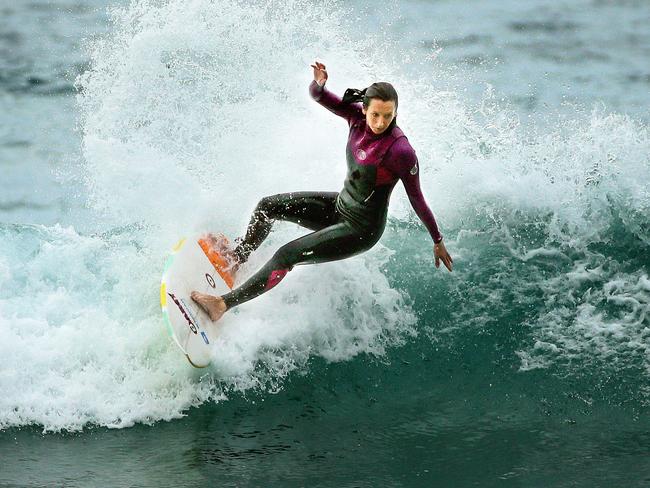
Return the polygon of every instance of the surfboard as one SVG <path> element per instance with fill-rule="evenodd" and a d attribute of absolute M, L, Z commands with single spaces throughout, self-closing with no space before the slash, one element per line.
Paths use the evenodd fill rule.
<path fill-rule="evenodd" d="M 211 321 L 207 313 L 191 299 L 190 295 L 193 290 L 213 295 L 221 295 L 231 290 L 234 284 L 234 279 L 228 269 L 229 263 L 220 251 L 221 246 L 228 245 L 227 239 L 219 235 L 217 239 L 206 236 L 197 236 L 189 238 L 182 238 L 173 247 L 165 263 L 160 288 L 160 300 L 163 317 L 168 333 L 184 354 L 192 366 L 199 368 L 207 367 L 211 362 L 214 351 L 214 347 L 219 331 L 217 324 Z"/>

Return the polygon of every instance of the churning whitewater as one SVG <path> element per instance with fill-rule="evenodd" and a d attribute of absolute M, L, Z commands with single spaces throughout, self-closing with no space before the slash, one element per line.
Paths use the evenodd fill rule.
<path fill-rule="evenodd" d="M 76 81 L 83 159 L 66 170 L 80 176 L 90 218 L 72 225 L 0 224 L 0 356 L 4 358 L 0 379 L 0 429 L 35 424 L 49 431 L 78 430 L 91 425 L 123 427 L 181 417 L 192 407 L 254 390 L 279 391 L 290 375 L 308 372 L 312 357 L 332 362 L 353 361 L 416 341 L 453 346 L 487 331 L 515 340 L 516 376 L 540 369 L 568 377 L 588 367 L 602 384 L 610 375 L 624 374 L 631 380 L 619 400 L 647 403 L 650 368 L 650 279 L 647 274 L 650 233 L 650 141 L 646 124 L 596 107 L 542 126 L 521 124 L 516 112 L 490 89 L 477 105 L 442 87 L 445 74 L 418 52 L 408 52 L 386 33 L 356 39 L 345 33 L 353 19 L 338 2 L 270 1 L 249 3 L 223 0 L 136 1 L 111 11 L 111 31 L 99 40 L 87 41 L 91 65 Z M 430 237 L 412 212 L 400 184 L 392 202 L 386 235 L 372 251 L 345 261 L 295 268 L 276 289 L 226 315 L 210 369 L 192 370 L 166 334 L 159 308 L 158 287 L 166 254 L 180 236 L 206 231 L 221 231 L 233 238 L 242 234 L 254 206 L 262 196 L 291 191 L 339 191 L 345 174 L 346 125 L 313 102 L 307 92 L 313 59 L 325 60 L 330 76 L 327 87 L 335 92 L 389 79 L 401 94 L 398 121 L 418 154 L 423 190 L 438 220 L 456 267 L 451 275 L 434 268 Z M 242 279 L 251 274 L 283 243 L 305 231 L 291 224 L 277 223 L 270 238 L 242 269 Z M 418 75 L 404 68 L 420 56 L 423 68 Z"/>

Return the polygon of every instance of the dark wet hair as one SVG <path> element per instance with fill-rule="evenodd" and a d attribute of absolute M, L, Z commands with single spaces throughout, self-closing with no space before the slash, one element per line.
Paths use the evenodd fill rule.
<path fill-rule="evenodd" d="M 362 102 L 366 109 L 369 105 L 371 99 L 376 98 L 380 99 L 385 102 L 390 101 L 394 101 L 396 111 L 398 106 L 398 95 L 393 85 L 387 82 L 377 82 L 364 89 L 360 90 L 349 88 L 345 91 L 342 101 L 344 103 L 349 103 Z"/>

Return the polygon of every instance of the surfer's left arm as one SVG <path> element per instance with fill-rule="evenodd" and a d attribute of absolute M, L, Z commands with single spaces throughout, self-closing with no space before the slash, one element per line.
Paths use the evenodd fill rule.
<path fill-rule="evenodd" d="M 417 215 L 427 229 L 434 242 L 434 254 L 436 267 L 440 267 L 440 260 L 450 272 L 452 270 L 453 260 L 446 249 L 434 216 L 427 203 L 422 192 L 419 177 L 419 166 L 416 154 L 408 142 L 407 138 L 399 138 L 390 149 L 389 157 L 387 162 L 397 174 L 403 183 L 410 202 Z"/>

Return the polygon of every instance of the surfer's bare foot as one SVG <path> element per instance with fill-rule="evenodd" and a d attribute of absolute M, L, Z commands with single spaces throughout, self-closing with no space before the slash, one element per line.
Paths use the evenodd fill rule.
<path fill-rule="evenodd" d="M 216 296 L 205 294 L 196 291 L 192 291 L 191 296 L 192 300 L 196 302 L 209 316 L 212 321 L 218 321 L 226 311 L 227 309 L 225 302 L 220 296 Z"/>

